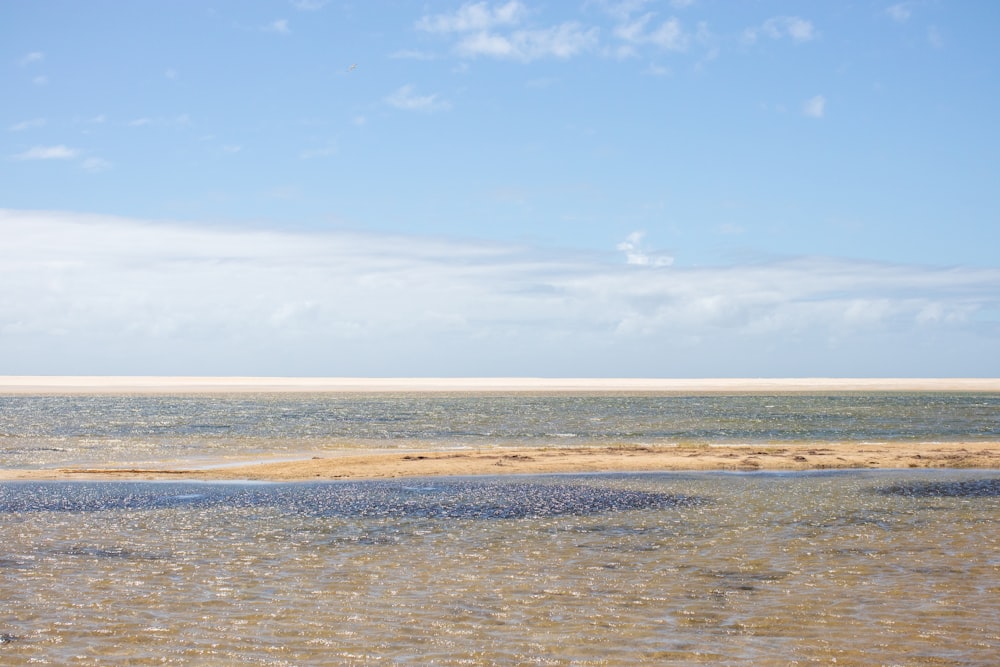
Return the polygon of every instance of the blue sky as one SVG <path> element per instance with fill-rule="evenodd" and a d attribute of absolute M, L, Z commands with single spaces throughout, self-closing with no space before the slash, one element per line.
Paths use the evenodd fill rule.
<path fill-rule="evenodd" d="M 398 376 L 1000 376 L 1000 49 L 994 43 L 1000 5 L 990 2 L 718 2 L 707 0 L 430 2 L 246 1 L 144 3 L 5 0 L 0 9 L 0 374 L 128 374 Z"/>

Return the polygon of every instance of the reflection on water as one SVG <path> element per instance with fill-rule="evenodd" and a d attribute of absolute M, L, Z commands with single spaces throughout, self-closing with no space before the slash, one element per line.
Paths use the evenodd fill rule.
<path fill-rule="evenodd" d="M 561 395 L 399 394 L 359 395 L 329 394 L 54 396 L 0 396 L 0 466 L 13 468 L 236 456 L 361 448 L 419 448 L 440 449 L 469 446 L 525 446 L 623 442 L 823 442 L 888 440 L 1000 440 L 1000 393 L 850 392 L 808 395 Z"/>
<path fill-rule="evenodd" d="M 1000 482 L 995 471 L 854 471 L 833 473 L 604 475 L 267 485 L 152 483 L 0 483 L 0 664 L 201 664 L 756 664 L 992 664 L 1000 651 Z"/>

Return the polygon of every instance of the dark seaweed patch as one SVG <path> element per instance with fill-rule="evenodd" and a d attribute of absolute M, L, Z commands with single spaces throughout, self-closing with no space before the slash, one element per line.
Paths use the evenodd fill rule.
<path fill-rule="evenodd" d="M 161 560 L 167 558 L 167 556 L 160 554 L 137 552 L 126 547 L 118 546 L 106 547 L 84 546 L 74 546 L 63 553 L 72 556 L 79 556 L 90 557 L 99 559 L 122 560 Z"/>
<path fill-rule="evenodd" d="M 27 512 L 80 512 L 130 510 L 151 510 L 189 506 L 201 508 L 221 505 L 232 508 L 274 507 L 297 515 L 375 518 L 409 517 L 416 518 L 512 519 L 535 517 L 578 516 L 630 510 L 675 508 L 700 503 L 699 498 L 675 494 L 648 492 L 590 483 L 586 484 L 543 481 L 533 483 L 498 480 L 447 480 L 428 482 L 416 486 L 411 482 L 370 482 L 267 485 L 258 486 L 127 483 L 23 483 L 0 485 L 0 513 Z"/>
<path fill-rule="evenodd" d="M 908 481 L 879 488 L 875 491 L 881 495 L 926 498 L 946 497 L 971 498 L 1000 497 L 1000 479 L 974 479 L 972 480 L 938 481 Z"/>
<path fill-rule="evenodd" d="M 323 493 L 308 497 L 308 507 L 297 502 L 303 512 L 327 516 L 474 519 L 512 519 L 588 515 L 628 510 L 669 508 L 695 503 L 698 499 L 680 495 L 639 491 L 593 485 L 575 484 L 496 482 L 461 482 L 451 481 L 418 489 L 394 484 L 380 483 L 339 487 L 329 486 L 322 488 Z"/>
<path fill-rule="evenodd" d="M 115 510 L 144 510 L 178 506 L 184 504 L 209 504 L 220 501 L 197 492 L 194 486 L 129 483 L 28 483 L 0 484 L 0 513 L 29 512 L 85 512 Z"/>

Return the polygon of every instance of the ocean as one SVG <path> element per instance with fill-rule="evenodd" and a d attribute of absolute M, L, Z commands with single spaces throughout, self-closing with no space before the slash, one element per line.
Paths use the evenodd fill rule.
<path fill-rule="evenodd" d="M 840 471 L 545 475 L 306 483 L 89 482 L 0 482 L 0 664 L 6 665 L 389 665 L 878 664 L 989 665 L 1000 655 L 1000 470 L 844 470 Z M 917 393 L 753 395 L 356 395 L 0 396 L 0 468 L 22 468 L 188 460 L 219 461 L 228 457 L 367 449 L 506 447 L 592 443 L 741 442 L 996 441 L 1000 433 L 1000 394 Z"/>
<path fill-rule="evenodd" d="M 453 448 L 666 443 L 827 443 L 840 441 L 989 442 L 1000 440 L 1000 393 L 835 392 L 815 394 L 658 395 L 642 394 L 308 394 L 70 395 L 0 396 L 0 468 L 28 468 L 166 461 L 200 461 L 260 455 L 296 456 L 317 452 L 382 449 L 444 450 Z"/>

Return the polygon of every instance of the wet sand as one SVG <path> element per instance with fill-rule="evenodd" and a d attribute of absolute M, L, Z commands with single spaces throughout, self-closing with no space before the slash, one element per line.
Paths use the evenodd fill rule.
<path fill-rule="evenodd" d="M 485 449 L 450 451 L 353 453 L 296 460 L 234 462 L 209 468 L 182 464 L 161 467 L 77 468 L 0 470 L 0 479 L 15 480 L 127 479 L 132 480 L 188 479 L 197 480 L 317 481 L 341 479 L 379 479 L 403 477 L 569 473 L 684 471 L 726 470 L 735 471 L 783 471 L 833 469 L 1000 468 L 1000 442 L 906 443 L 863 443 L 752 445 L 634 445 L 622 446 Z"/>

